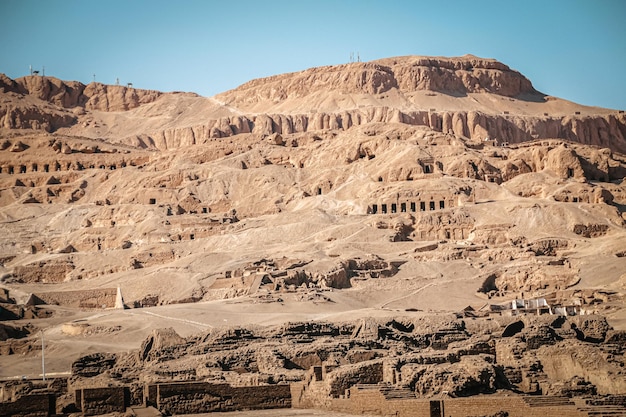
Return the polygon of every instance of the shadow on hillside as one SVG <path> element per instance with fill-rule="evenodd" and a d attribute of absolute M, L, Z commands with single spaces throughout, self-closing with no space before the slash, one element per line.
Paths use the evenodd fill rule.
<path fill-rule="evenodd" d="M 536 92 L 534 93 L 524 93 L 514 97 L 515 99 L 528 102 L 543 103 L 544 103 L 548 100 L 545 98 L 549 96 L 540 92 Z"/>
<path fill-rule="evenodd" d="M 502 95 L 500 96 L 504 97 L 527 102 L 542 103 L 546 103 L 548 95 L 538 92 L 533 93 L 524 93 L 514 97 L 510 97 Z M 446 90 L 440 89 L 442 90 L 433 90 L 434 93 L 444 94 L 448 96 L 456 98 L 461 98 L 469 96 L 466 90 L 465 92 L 459 91 L 454 91 Z M 489 93 L 499 95 L 498 93 L 486 92 Z"/>
<path fill-rule="evenodd" d="M 614 203 L 613 204 L 617 209 L 620 214 L 624 214 L 622 213 L 626 212 L 626 204 L 622 204 Z"/>

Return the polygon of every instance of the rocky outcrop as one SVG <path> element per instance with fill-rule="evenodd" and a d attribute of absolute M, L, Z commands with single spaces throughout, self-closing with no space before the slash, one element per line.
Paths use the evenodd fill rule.
<path fill-rule="evenodd" d="M 521 94 L 533 94 L 538 92 L 532 87 L 531 82 L 518 72 L 495 60 L 481 58 L 470 55 L 456 58 L 443 58 L 411 57 L 391 58 L 375 61 L 391 67 L 397 80 L 398 86 L 401 91 L 429 90 L 442 92 L 455 95 L 476 92 L 488 92 L 511 97 L 517 96 Z"/>
<path fill-rule="evenodd" d="M 11 105 L 7 106 L 0 104 L 0 128 L 15 129 L 27 129 L 42 130 L 48 132 L 52 132 L 62 127 L 70 126 L 76 122 L 76 117 L 69 112 L 58 109 L 48 105 L 42 106 L 25 103 L 20 103 L 17 105 Z"/>
<path fill-rule="evenodd" d="M 457 96 L 477 92 L 486 92 L 511 97 L 527 94 L 539 94 L 532 86 L 531 82 L 518 72 L 497 61 L 467 55 L 463 57 L 455 58 L 400 57 L 364 63 L 360 62 L 335 66 L 314 68 L 297 73 L 285 74 L 251 81 L 218 96 L 222 100 L 233 106 L 248 105 L 265 100 L 277 102 L 291 98 L 303 97 L 322 91 L 335 91 L 347 94 L 382 94 L 394 88 L 404 93 L 408 93 L 421 90 L 435 91 Z"/>
<path fill-rule="evenodd" d="M 79 100 L 78 104 L 89 110 L 112 111 L 126 111 L 154 101 L 163 94 L 157 91 L 147 90 L 142 90 L 121 86 L 108 85 L 97 83 L 90 83 L 85 87 Z"/>
<path fill-rule="evenodd" d="M 14 80 L 2 73 L 0 73 L 0 93 L 10 93 L 8 92 L 18 93 L 20 90 L 19 84 Z"/>
<path fill-rule="evenodd" d="M 135 89 L 123 86 L 106 85 L 98 83 L 91 83 L 87 85 L 74 81 L 63 81 L 53 77 L 35 76 L 27 76 L 13 80 L 0 73 L 0 93 L 7 95 L 8 99 L 0 104 L 0 128 L 42 130 L 48 132 L 53 132 L 60 128 L 71 126 L 77 122 L 77 117 L 87 110 L 96 110 L 109 112 L 116 111 L 126 111 L 154 101 L 163 94 L 157 91 Z"/>
<path fill-rule="evenodd" d="M 85 86 L 81 83 L 74 81 L 63 81 L 52 77 L 38 76 L 27 76 L 14 80 L 18 87 L 17 93 L 34 97 L 43 101 L 49 102 L 58 106 L 68 108 L 78 105 Z"/>
<path fill-rule="evenodd" d="M 136 89 L 130 87 L 114 85 L 107 85 L 94 82 L 86 85 L 76 81 L 64 81 L 53 77 L 41 76 L 27 76 L 12 80 L 3 74 L 0 77 L 0 90 L 16 93 L 22 95 L 27 95 L 63 108 L 83 107 L 88 110 L 113 111 L 125 111 L 152 102 L 163 94 L 157 91 Z"/>

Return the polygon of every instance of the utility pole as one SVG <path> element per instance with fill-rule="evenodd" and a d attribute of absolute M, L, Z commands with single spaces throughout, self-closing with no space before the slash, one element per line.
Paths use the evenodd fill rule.
<path fill-rule="evenodd" d="M 46 381 L 45 364 L 45 346 L 44 335 L 44 331 L 42 328 L 41 332 L 42 340 L 42 369 L 43 381 Z"/>

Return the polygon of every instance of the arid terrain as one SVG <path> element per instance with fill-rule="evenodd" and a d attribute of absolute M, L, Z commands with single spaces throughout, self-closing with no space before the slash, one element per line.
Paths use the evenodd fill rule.
<path fill-rule="evenodd" d="M 255 80 L 210 98 L 182 92 L 166 93 L 95 83 L 85 84 L 36 75 L 13 80 L 0 74 L 0 289 L 0 378 L 41 378 L 43 334 L 46 374 L 69 377 L 70 388 L 127 385 L 133 403 L 143 401 L 139 386 L 166 381 L 221 381 L 238 387 L 291 383 L 291 405 L 361 414 L 392 413 L 382 406 L 363 408 L 334 402 L 364 384 L 385 384 L 414 398 L 458 398 L 479 395 L 545 395 L 574 398 L 621 397 L 608 405 L 626 408 L 626 182 L 626 115 L 624 111 L 584 106 L 537 92 L 526 77 L 496 60 L 467 56 L 456 58 L 403 57 L 317 68 Z M 14 399 L 30 390 L 12 381 L 1 393 Z M 57 401 L 58 410 L 73 402 L 69 394 Z M 199 412 L 191 404 L 170 413 Z M 419 415 L 396 409 L 397 415 Z M 496 415 L 494 410 L 471 415 Z"/>

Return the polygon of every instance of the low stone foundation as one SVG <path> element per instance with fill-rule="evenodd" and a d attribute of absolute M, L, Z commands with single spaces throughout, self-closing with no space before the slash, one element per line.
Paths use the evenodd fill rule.
<path fill-rule="evenodd" d="M 346 398 L 332 399 L 328 408 L 335 411 L 353 414 L 365 414 L 404 417 L 454 417 L 485 416 L 494 415 L 500 412 L 506 412 L 509 417 L 541 417 L 553 415 L 564 417 L 587 417 L 589 413 L 580 409 L 569 398 L 540 396 L 534 397 L 488 395 L 463 398 L 433 398 L 429 399 L 415 398 L 393 398 L 393 393 L 384 394 L 375 386 L 369 387 L 354 387 L 346 391 Z"/>

